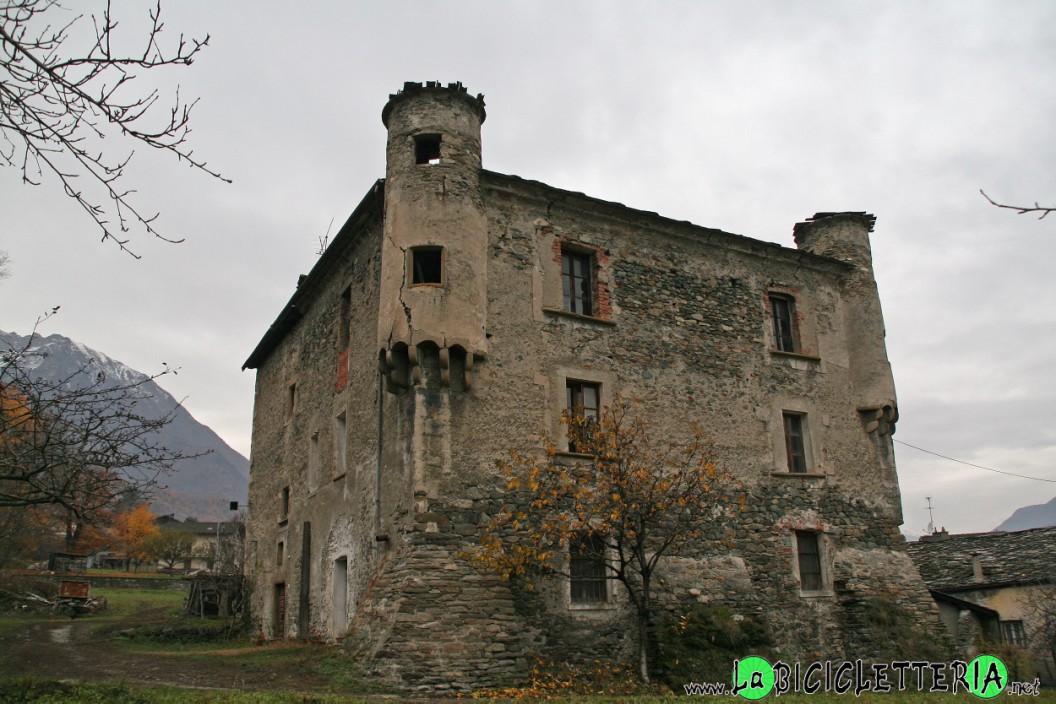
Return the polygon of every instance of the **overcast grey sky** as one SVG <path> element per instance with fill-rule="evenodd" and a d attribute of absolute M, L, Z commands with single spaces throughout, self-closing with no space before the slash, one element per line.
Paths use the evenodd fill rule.
<path fill-rule="evenodd" d="M 159 370 L 163 361 L 182 370 L 163 384 L 234 447 L 248 456 L 254 375 L 240 366 L 314 261 L 319 237 L 338 228 L 384 168 L 385 133 L 379 115 L 388 95 L 408 80 L 462 81 L 489 106 L 483 137 L 484 167 L 791 247 L 792 225 L 818 211 L 866 210 L 878 216 L 873 247 L 901 413 L 896 439 L 977 464 L 1056 481 L 1056 279 L 1056 216 L 1042 221 L 993 208 L 980 197 L 979 188 L 1004 201 L 1056 203 L 1056 2 L 1039 1 L 859 2 L 854 0 L 686 2 L 424 2 L 169 0 L 163 6 L 167 34 L 211 35 L 210 46 L 192 67 L 166 76 L 200 99 L 193 118 L 195 152 L 235 182 L 229 186 L 140 148 L 130 172 L 145 210 L 161 210 L 160 229 L 187 242 L 170 246 L 133 232 L 139 262 L 103 243 L 89 220 L 53 186 L 23 187 L 15 168 L 0 169 L 0 247 L 12 256 L 11 277 L 0 284 L 0 329 L 27 333 L 40 313 L 58 304 L 63 310 L 40 330 L 69 336 L 143 371 Z M 921 533 L 928 522 L 925 496 L 932 496 L 936 522 L 955 532 L 990 530 L 1018 506 L 1046 501 L 1056 495 L 1056 483 L 1013 479 L 896 446 L 907 531 Z M 115 12 L 131 30 L 147 4 L 115 1 Z M 69 0 L 69 7 L 97 8 L 100 3 Z"/>

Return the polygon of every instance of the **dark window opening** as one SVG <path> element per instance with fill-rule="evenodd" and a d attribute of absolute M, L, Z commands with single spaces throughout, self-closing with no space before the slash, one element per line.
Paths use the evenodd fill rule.
<path fill-rule="evenodd" d="M 277 545 L 276 560 L 276 566 L 282 566 L 284 559 L 284 542 L 279 541 Z"/>
<path fill-rule="evenodd" d="M 586 423 L 578 424 L 570 429 L 569 446 L 569 451 L 574 452 L 580 451 L 586 444 L 582 434 L 590 428 L 591 423 L 596 422 L 599 416 L 600 408 L 600 384 L 568 380 L 566 384 L 566 407 L 570 416 L 586 419 Z"/>
<path fill-rule="evenodd" d="M 281 497 L 281 520 L 286 520 L 289 514 L 290 488 L 287 486 L 282 488 Z"/>
<path fill-rule="evenodd" d="M 796 531 L 795 536 L 796 540 L 800 582 L 802 591 L 821 591 L 823 587 L 821 563 L 820 543 L 818 532 Z"/>
<path fill-rule="evenodd" d="M 338 350 L 341 351 L 347 349 L 349 345 L 351 305 L 351 287 L 347 287 L 341 294 L 338 309 Z"/>
<path fill-rule="evenodd" d="M 592 315 L 592 289 L 593 283 L 592 279 L 593 259 L 592 255 L 566 251 L 561 254 L 562 270 L 562 283 L 564 306 L 564 310 L 583 315 Z"/>
<path fill-rule="evenodd" d="M 273 633 L 278 637 L 285 637 L 286 599 L 286 586 L 283 582 L 274 586 L 274 616 Z"/>
<path fill-rule="evenodd" d="M 289 384 L 287 396 L 286 417 L 287 420 L 291 419 L 295 411 L 297 394 L 296 383 Z"/>
<path fill-rule="evenodd" d="M 603 603 L 608 601 L 605 554 L 605 542 L 600 536 L 589 534 L 581 534 L 570 539 L 570 582 L 572 603 Z"/>
<path fill-rule="evenodd" d="M 415 137 L 415 163 L 419 165 L 434 165 L 440 163 L 440 155 L 441 135 L 437 134 L 424 134 Z"/>
<path fill-rule="evenodd" d="M 796 347 L 794 328 L 794 303 L 792 298 L 779 295 L 771 295 L 769 296 L 776 350 L 787 352 L 796 352 Z"/>
<path fill-rule="evenodd" d="M 1000 622 L 1001 630 L 1003 639 L 1006 644 L 1017 646 L 1023 646 L 1026 644 L 1023 623 L 1021 620 L 1008 620 Z"/>
<path fill-rule="evenodd" d="M 808 473 L 808 468 L 804 430 L 804 415 L 796 413 L 783 413 L 783 419 L 788 471 L 794 473 Z"/>
<path fill-rule="evenodd" d="M 411 250 L 412 284 L 443 284 L 442 257 L 442 247 L 419 247 Z"/>

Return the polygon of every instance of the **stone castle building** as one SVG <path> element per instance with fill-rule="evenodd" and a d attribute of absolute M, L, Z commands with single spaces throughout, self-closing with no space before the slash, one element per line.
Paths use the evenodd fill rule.
<path fill-rule="evenodd" d="M 560 437 L 561 411 L 573 402 L 591 412 L 619 395 L 644 399 L 650 420 L 676 437 L 694 419 L 708 429 L 720 462 L 743 482 L 749 500 L 736 525 L 717 526 L 730 547 L 701 549 L 699 559 L 673 561 L 666 585 L 674 600 L 705 601 L 764 615 L 786 658 L 867 655 L 868 635 L 854 623 L 864 598 L 888 597 L 919 618 L 936 620 L 933 606 L 900 536 L 901 510 L 891 437 L 898 415 L 869 243 L 875 217 L 863 212 L 824 212 L 794 226 L 795 249 L 682 222 L 482 168 L 480 144 L 485 102 L 458 84 L 408 83 L 385 104 L 381 118 L 388 131 L 386 176 L 372 186 L 244 364 L 257 370 L 247 544 L 254 617 L 267 637 L 320 635 L 360 648 L 378 672 L 407 686 L 437 688 L 495 684 L 525 675 L 532 656 L 591 657 L 633 652 L 635 633 L 619 584 L 595 589 L 558 576 L 544 581 L 531 599 L 464 561 L 481 525 L 502 503 L 504 485 L 495 464 L 512 448 L 531 449 L 544 427 Z"/>

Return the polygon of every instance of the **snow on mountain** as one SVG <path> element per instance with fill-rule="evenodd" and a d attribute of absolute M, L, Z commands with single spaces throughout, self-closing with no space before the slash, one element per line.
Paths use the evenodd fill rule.
<path fill-rule="evenodd" d="M 136 409 L 145 416 L 160 417 L 176 407 L 174 417 L 161 434 L 161 444 L 172 451 L 193 454 L 210 451 L 203 456 L 174 464 L 172 472 L 160 478 L 151 503 L 152 509 L 157 514 L 175 514 L 177 518 L 191 516 L 205 521 L 230 519 L 229 501 L 237 501 L 245 507 L 248 487 L 248 460 L 229 446 L 213 431 L 193 418 L 171 395 L 142 373 L 98 351 L 58 334 L 38 336 L 32 342 L 32 352 L 25 365 L 33 375 L 55 381 L 70 378 L 87 382 L 102 376 L 119 384 L 143 383 L 135 393 L 143 400 Z M 29 342 L 28 337 L 0 331 L 0 350 L 21 349 Z M 79 370 L 90 364 L 92 375 L 76 374 Z"/>

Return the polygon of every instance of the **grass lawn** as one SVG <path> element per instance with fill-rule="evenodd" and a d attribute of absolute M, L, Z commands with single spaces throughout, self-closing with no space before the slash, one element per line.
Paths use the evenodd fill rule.
<path fill-rule="evenodd" d="M 222 690 L 197 690 L 168 687 L 143 687 L 117 683 L 68 683 L 52 681 L 14 680 L 0 682 L 0 702 L 7 704 L 107 704 L 119 702 L 123 704 L 286 704 L 311 702 L 321 704 L 351 704 L 369 701 L 360 697 L 345 697 L 334 695 L 308 695 L 290 692 L 253 692 Z"/>
<path fill-rule="evenodd" d="M 174 620 L 180 615 L 186 592 L 173 590 L 137 589 L 117 589 L 93 588 L 92 597 L 106 596 L 107 608 L 100 612 L 78 617 L 89 623 L 112 627 L 117 624 L 132 623 L 149 615 L 161 619 L 170 618 Z M 0 634 L 21 628 L 24 623 L 36 621 L 69 620 L 69 616 L 64 613 L 45 610 L 17 613 L 6 613 L 0 616 Z M 180 619 L 180 624 L 218 625 L 217 620 L 195 619 Z"/>
<path fill-rule="evenodd" d="M 29 680 L 0 682 L 0 702 L 16 704 L 29 703 L 66 704 L 124 702 L 135 704 L 218 704 L 222 702 L 236 704 L 349 704 L 373 702 L 414 701 L 422 702 L 439 700 L 424 699 L 320 694 L 193 690 L 159 687 L 140 687 L 123 684 L 42 682 Z M 951 695 L 910 693 L 866 694 L 859 698 L 849 695 L 786 695 L 777 700 L 784 704 L 831 704 L 835 702 L 869 704 L 954 704 L 985 701 L 968 694 Z M 670 704 L 677 697 L 671 696 L 636 696 L 614 697 L 583 696 L 517 700 L 527 702 L 553 701 L 586 704 L 602 704 L 606 702 L 617 702 L 623 704 Z M 1056 695 L 1044 691 L 1040 697 L 1029 697 L 1028 702 L 1056 702 Z M 725 701 L 748 701 L 727 697 L 694 697 L 693 700 Z M 992 700 L 1004 704 L 1022 699 L 1003 695 Z"/>

